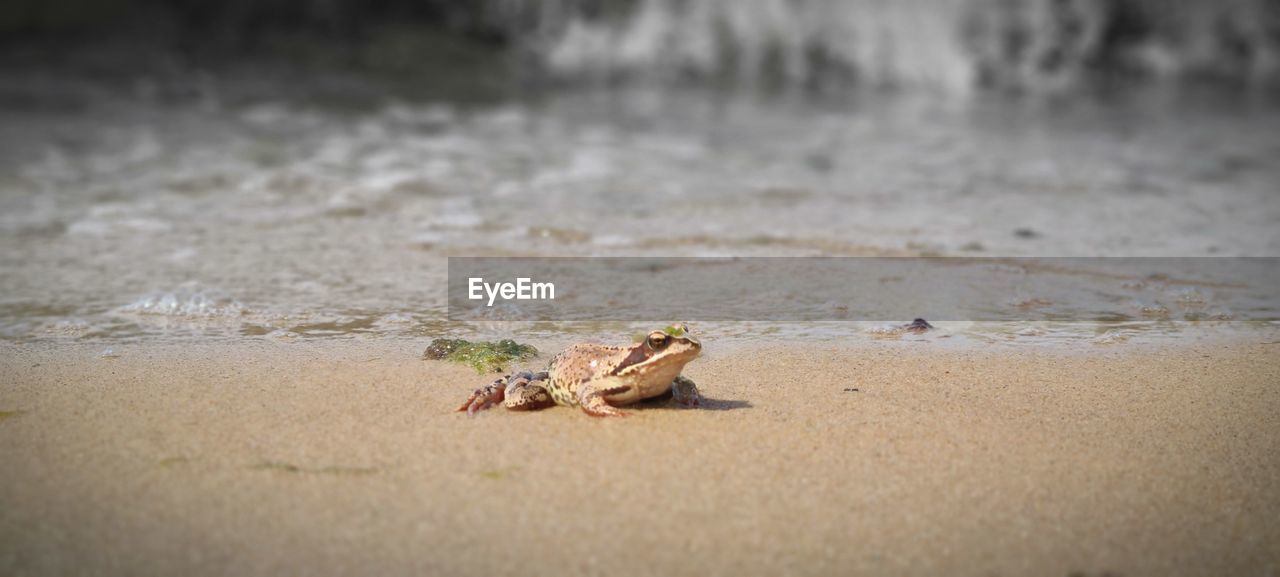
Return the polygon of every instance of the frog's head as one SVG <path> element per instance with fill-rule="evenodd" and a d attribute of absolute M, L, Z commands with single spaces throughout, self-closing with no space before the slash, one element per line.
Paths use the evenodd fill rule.
<path fill-rule="evenodd" d="M 631 347 L 625 359 L 611 372 L 618 377 L 663 380 L 669 382 L 679 374 L 684 365 L 696 358 L 701 353 L 701 342 L 691 334 L 683 323 L 662 329 L 651 331 L 643 341 Z"/>
<path fill-rule="evenodd" d="M 691 334 L 686 325 L 682 324 L 676 324 L 663 329 L 651 331 L 642 345 L 653 353 L 652 359 L 663 359 L 668 361 L 680 360 L 681 365 L 697 357 L 701 350 L 701 342 Z"/>

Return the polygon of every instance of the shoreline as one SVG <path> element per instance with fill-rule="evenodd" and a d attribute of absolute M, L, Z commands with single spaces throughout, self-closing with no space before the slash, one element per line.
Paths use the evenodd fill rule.
<path fill-rule="evenodd" d="M 737 343 L 710 351 L 685 369 L 709 399 L 703 411 L 644 406 L 628 419 L 598 420 L 564 407 L 524 415 L 494 409 L 472 419 L 452 411 L 469 390 L 492 378 L 464 367 L 419 359 L 428 339 L 112 345 L 118 357 L 100 358 L 104 344 L 0 343 L 0 460 L 0 572 L 8 574 L 246 574 L 303 573 L 572 574 L 874 573 L 923 574 L 1265 574 L 1280 567 L 1280 492 L 1280 346 L 1246 338 L 1104 346 L 958 349 L 907 341 Z"/>

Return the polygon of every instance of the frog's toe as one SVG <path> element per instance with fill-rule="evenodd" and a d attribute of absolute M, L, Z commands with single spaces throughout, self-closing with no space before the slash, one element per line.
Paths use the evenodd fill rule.
<path fill-rule="evenodd" d="M 600 403 L 590 404 L 583 404 L 582 408 L 587 415 L 598 417 L 626 417 L 630 415 L 630 412 L 622 410 L 601 401 Z"/>
<path fill-rule="evenodd" d="M 478 411 L 484 410 L 504 401 L 505 393 L 505 379 L 499 379 L 494 382 L 486 386 L 475 389 L 465 402 L 457 409 L 458 412 L 465 411 L 470 415 L 474 415 Z"/>

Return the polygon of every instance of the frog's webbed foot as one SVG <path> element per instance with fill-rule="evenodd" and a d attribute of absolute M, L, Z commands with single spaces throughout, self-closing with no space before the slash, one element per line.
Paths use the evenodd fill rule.
<path fill-rule="evenodd" d="M 508 376 L 504 376 L 485 386 L 475 389 L 463 404 L 457 410 L 458 412 L 465 411 L 470 415 L 474 415 L 478 411 L 487 409 L 504 400 Z"/>
<path fill-rule="evenodd" d="M 504 395 L 505 395 L 504 405 L 507 409 L 523 411 L 530 410 L 538 410 L 556 405 L 550 394 L 541 383 L 549 378 L 547 372 L 534 373 L 528 372 L 522 372 L 509 379 Z"/>
<path fill-rule="evenodd" d="M 676 377 L 673 381 L 671 388 L 671 397 L 674 402 L 685 407 L 698 407 L 701 403 L 701 396 L 695 383 L 690 379 L 681 375 Z"/>
<path fill-rule="evenodd" d="M 605 400 L 606 396 L 626 391 L 628 386 L 610 387 L 606 384 L 584 383 L 578 389 L 579 404 L 588 415 L 599 417 L 624 417 L 630 414 L 611 405 Z"/>

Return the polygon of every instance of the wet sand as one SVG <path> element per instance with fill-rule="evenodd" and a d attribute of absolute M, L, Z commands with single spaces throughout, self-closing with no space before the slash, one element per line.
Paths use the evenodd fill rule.
<path fill-rule="evenodd" d="M 623 420 L 597 420 L 562 407 L 530 415 L 493 411 L 471 418 L 451 412 L 470 388 L 487 380 L 467 368 L 418 359 L 426 341 L 251 341 L 241 344 L 113 346 L 118 358 L 101 358 L 102 345 L 0 344 L 0 575 L 546 574 L 685 575 L 765 574 L 1135 575 L 1271 575 L 1280 567 L 1280 344 L 1223 341 L 1180 346 L 1084 345 L 1047 350 L 938 350 L 928 343 L 800 344 L 714 348 L 686 370 L 709 399 L 705 411 L 650 406 Z"/>

